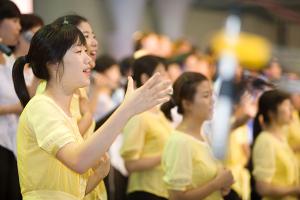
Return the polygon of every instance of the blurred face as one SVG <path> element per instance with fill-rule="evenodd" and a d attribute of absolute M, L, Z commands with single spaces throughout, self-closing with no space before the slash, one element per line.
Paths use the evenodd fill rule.
<path fill-rule="evenodd" d="M 154 74 L 158 72 L 159 72 L 162 77 L 164 77 L 164 79 L 170 79 L 168 74 L 166 70 L 164 65 L 163 64 L 159 64 L 156 68 L 154 72 Z"/>
<path fill-rule="evenodd" d="M 168 68 L 167 73 L 168 71 L 168 75 L 172 82 L 174 83 L 179 76 L 180 76 L 182 72 L 181 73 L 181 69 L 179 65 L 174 63 L 174 64 L 169 65 Z"/>
<path fill-rule="evenodd" d="M 94 33 L 89 23 L 85 22 L 81 22 L 77 27 L 79 29 L 80 29 L 86 39 L 88 51 L 89 56 L 91 57 L 93 61 L 95 61 L 97 56 L 98 48 L 98 41 L 97 41 Z"/>
<path fill-rule="evenodd" d="M 209 81 L 204 81 L 200 83 L 199 83 L 197 87 L 196 88 L 196 93 L 194 97 L 194 101 L 192 102 L 187 102 L 187 105 L 185 109 L 185 114 L 189 114 L 193 116 L 197 119 L 206 120 L 208 120 L 212 118 L 213 108 L 214 101 L 213 100 L 213 92 L 211 84 Z"/>
<path fill-rule="evenodd" d="M 292 94 L 291 99 L 293 105 L 296 110 L 300 111 L 300 94 Z"/>
<path fill-rule="evenodd" d="M 151 34 L 149 35 L 142 40 L 142 49 L 147 50 L 145 51 L 152 55 L 158 55 L 159 49 L 159 39 L 157 35 L 155 34 Z"/>
<path fill-rule="evenodd" d="M 280 67 L 279 63 L 275 62 L 272 62 L 270 67 L 268 68 L 270 69 L 267 69 L 266 73 L 268 77 L 272 80 L 279 80 L 281 78 L 282 72 L 281 65 Z"/>
<path fill-rule="evenodd" d="M 165 36 L 161 36 L 159 40 L 159 45 L 160 49 L 159 47 L 160 52 L 159 53 L 161 57 L 167 58 L 171 56 L 172 52 L 172 44 L 171 40 L 167 37 Z"/>
<path fill-rule="evenodd" d="M 21 48 L 24 55 L 26 55 L 28 53 L 30 45 L 31 40 L 33 36 L 41 27 L 42 26 L 36 26 L 29 30 L 22 33 L 21 34 L 19 38 L 19 41 L 18 48 Z"/>
<path fill-rule="evenodd" d="M 67 88 L 71 90 L 75 90 L 79 88 L 88 86 L 90 83 L 90 77 L 91 69 L 89 63 L 91 60 L 90 56 L 87 54 L 85 46 L 81 45 L 77 45 L 75 44 L 67 51 L 63 59 L 63 63 L 59 65 L 63 65 L 64 66 L 59 66 L 59 69 L 63 69 L 61 80 L 62 85 Z"/>
<path fill-rule="evenodd" d="M 153 74 L 157 73 L 158 71 L 162 77 L 167 80 L 169 80 L 170 79 L 168 74 L 166 70 L 164 65 L 163 64 L 159 64 L 156 68 Z M 148 75 L 144 74 L 141 75 L 141 81 L 143 85 L 150 77 Z"/>
<path fill-rule="evenodd" d="M 19 18 L 6 18 L 0 21 L 0 37 L 2 40 L 1 44 L 2 43 L 6 45 L 15 46 L 18 42 L 19 37 L 21 28 Z"/>
<path fill-rule="evenodd" d="M 119 85 L 120 84 L 121 74 L 119 68 L 119 66 L 117 65 L 113 65 L 113 66 L 109 68 L 109 69 L 105 71 L 105 75 L 108 80 L 109 87 L 112 89 L 116 89 Z"/>
<path fill-rule="evenodd" d="M 292 119 L 292 105 L 290 100 L 288 99 L 286 99 L 277 107 L 276 122 L 281 125 L 285 125 L 289 123 Z"/>

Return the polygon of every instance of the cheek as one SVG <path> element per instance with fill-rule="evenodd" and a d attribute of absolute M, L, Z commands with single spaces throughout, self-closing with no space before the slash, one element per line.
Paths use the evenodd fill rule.
<path fill-rule="evenodd" d="M 89 49 L 91 47 L 92 41 L 91 39 L 86 39 L 87 48 Z"/>

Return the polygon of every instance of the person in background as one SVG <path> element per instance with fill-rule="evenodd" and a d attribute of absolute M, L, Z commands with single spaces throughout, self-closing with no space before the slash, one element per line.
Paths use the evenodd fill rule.
<path fill-rule="evenodd" d="M 16 134 L 17 130 L 18 116 L 22 109 L 17 96 L 14 90 L 13 82 L 11 74 L 12 74 L 12 69 L 15 59 L 13 55 L 9 56 L 0 51 L 0 127 L 0 158 L 1 162 L 0 167 L 0 199 L 19 200 L 21 197 L 18 175 L 16 157 Z M 0 44 L 8 48 L 7 46 L 13 46 L 17 45 L 19 39 L 21 27 L 20 24 L 20 18 L 21 14 L 17 6 L 11 1 L 0 1 Z"/>
<path fill-rule="evenodd" d="M 171 113 L 171 109 L 177 105 L 178 111 L 183 117 L 182 121 L 172 133 L 165 146 L 162 158 L 162 163 L 164 171 L 163 179 L 168 189 L 170 200 L 180 200 L 201 199 L 218 200 L 223 199 L 223 195 L 227 195 L 233 182 L 233 178 L 231 172 L 223 167 L 219 161 L 213 156 L 212 150 L 205 135 L 200 133 L 203 122 L 211 118 L 213 109 L 213 96 L 212 87 L 208 79 L 202 74 L 194 72 L 184 72 L 175 82 L 173 85 L 174 92 L 171 100 L 162 105 L 162 109 L 168 119 L 172 120 Z"/>
<path fill-rule="evenodd" d="M 288 144 L 286 137 L 285 127 L 288 125 L 292 118 L 290 95 L 277 90 L 270 90 L 265 92 L 260 96 L 258 104 L 258 110 L 254 122 L 254 143 L 251 161 L 253 171 L 252 172 L 252 185 L 253 183 L 251 199 L 255 199 L 258 195 L 262 197 L 263 200 L 273 200 L 277 199 L 288 200 L 298 199 L 300 192 L 298 163 L 294 153 Z"/>
<path fill-rule="evenodd" d="M 163 172 L 161 165 L 161 158 L 163 149 L 172 129 L 169 122 L 157 106 L 131 119 L 126 125 L 123 130 L 123 143 L 120 151 L 121 155 L 125 162 L 125 166 L 129 174 L 129 179 L 127 193 L 128 200 L 138 200 L 142 199 L 147 200 L 162 200 L 168 198 L 167 190 L 162 180 Z M 157 72 L 163 75 L 166 80 L 167 78 L 166 67 L 162 58 L 151 55 L 147 55 L 135 60 L 133 64 L 133 79 L 135 80 L 137 87 L 143 86 L 151 76 Z"/>

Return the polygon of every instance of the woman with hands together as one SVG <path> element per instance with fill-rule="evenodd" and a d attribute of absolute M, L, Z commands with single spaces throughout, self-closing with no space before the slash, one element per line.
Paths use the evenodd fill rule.
<path fill-rule="evenodd" d="M 176 80 L 173 86 L 174 92 L 171 100 L 164 104 L 161 108 L 167 117 L 172 121 L 170 110 L 177 105 L 178 111 L 183 116 L 183 120 L 173 132 L 166 144 L 162 158 L 162 163 L 164 171 L 163 179 L 168 189 L 170 200 L 197 200 L 201 199 L 210 200 L 220 200 L 230 192 L 230 188 L 234 181 L 231 173 L 228 169 L 224 169 L 218 161 L 214 157 L 210 146 L 207 139 L 204 134 L 200 134 L 201 127 L 204 121 L 211 119 L 213 108 L 213 97 L 212 86 L 206 77 L 199 73 L 191 72 L 185 72 Z"/>

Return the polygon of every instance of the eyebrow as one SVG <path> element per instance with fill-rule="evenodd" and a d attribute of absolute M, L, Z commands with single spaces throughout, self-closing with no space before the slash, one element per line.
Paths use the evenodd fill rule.
<path fill-rule="evenodd" d="M 96 34 L 93 32 L 86 31 L 82 31 L 82 33 L 90 33 L 94 35 Z"/>

